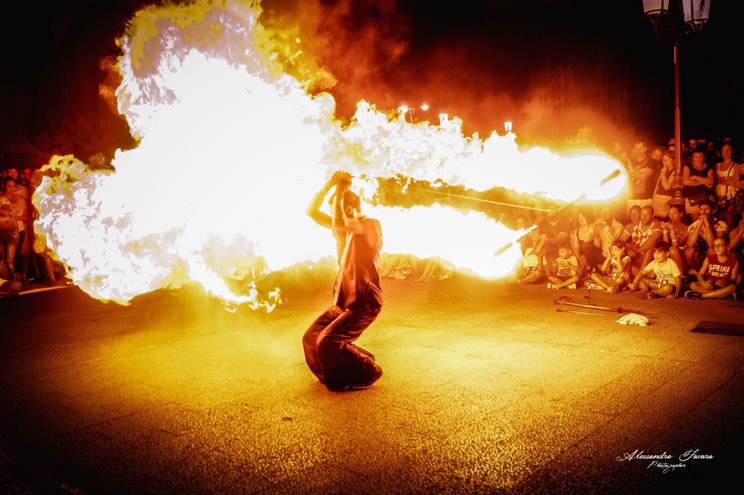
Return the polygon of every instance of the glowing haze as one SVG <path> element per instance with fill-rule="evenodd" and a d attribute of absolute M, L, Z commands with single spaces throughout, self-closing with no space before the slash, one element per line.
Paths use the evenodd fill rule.
<path fill-rule="evenodd" d="M 352 172 L 363 197 L 371 198 L 377 183 L 373 178 L 401 176 L 464 186 L 480 192 L 498 186 L 562 201 L 612 198 L 625 187 L 625 174 L 599 188 L 599 183 L 620 166 L 604 156 L 560 157 L 544 149 L 518 150 L 514 135 L 463 136 L 461 120 L 442 115 L 437 123 L 409 123 L 402 114 L 387 114 L 362 101 L 350 123 L 343 124 L 334 118 L 334 101 L 329 94 L 310 96 L 307 83 L 282 71 L 282 62 L 293 55 L 259 22 L 260 6 L 238 1 L 213 2 L 201 1 L 185 6 L 149 7 L 136 13 L 120 43 L 119 68 L 124 78 L 116 94 L 120 113 L 125 116 L 139 145 L 134 149 L 116 152 L 112 170 L 93 170 L 72 156 L 54 157 L 33 201 L 41 213 L 36 228 L 46 236 L 50 249 L 65 263 L 75 284 L 95 298 L 124 304 L 141 293 L 194 282 L 226 302 L 271 310 L 280 300 L 279 289 L 261 293 L 255 283 L 268 273 L 334 254 L 334 244 L 328 231 L 314 224 L 304 213 L 313 194 L 337 168 Z M 400 208 L 366 206 L 363 212 L 382 221 L 385 252 L 444 257 L 459 268 L 484 277 L 500 277 L 510 272 L 520 255 L 517 244 L 496 257 L 493 252 L 522 235 L 477 212 L 464 213 L 445 206 Z"/>

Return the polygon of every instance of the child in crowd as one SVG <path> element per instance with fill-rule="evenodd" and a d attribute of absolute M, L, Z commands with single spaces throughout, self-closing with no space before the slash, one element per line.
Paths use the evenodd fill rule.
<path fill-rule="evenodd" d="M 685 296 L 689 299 L 709 298 L 714 299 L 726 298 L 731 295 L 736 299 L 736 286 L 738 275 L 739 265 L 736 257 L 729 253 L 729 240 L 728 236 L 716 237 L 713 243 L 713 253 L 707 256 L 697 274 L 697 281 L 690 284 L 691 290 L 685 292 Z"/>
<path fill-rule="evenodd" d="M 579 266 L 578 261 L 568 244 L 562 244 L 558 249 L 558 256 L 550 265 L 549 270 L 547 270 L 548 276 L 547 288 L 552 289 L 558 289 L 565 288 L 576 289 L 576 284 L 579 279 Z"/>
<path fill-rule="evenodd" d="M 677 265 L 669 256 L 669 244 L 663 241 L 657 241 L 653 247 L 653 260 L 644 267 L 635 277 L 632 283 L 628 284 L 628 287 L 631 291 L 637 288 L 645 293 L 645 297 L 651 299 L 659 296 L 663 296 L 672 299 L 678 297 L 681 287 L 681 273 Z"/>
<path fill-rule="evenodd" d="M 599 272 L 592 273 L 591 280 L 598 286 L 611 293 L 616 293 L 623 289 L 628 280 L 631 260 L 625 253 L 625 242 L 616 239 L 612 244 L 610 251 L 603 264 Z M 592 287 L 589 282 L 588 287 Z"/>

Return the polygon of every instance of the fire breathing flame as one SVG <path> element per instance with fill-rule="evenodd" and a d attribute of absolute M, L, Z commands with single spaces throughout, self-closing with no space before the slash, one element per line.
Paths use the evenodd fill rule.
<path fill-rule="evenodd" d="M 139 146 L 115 154 L 112 170 L 94 170 L 72 156 L 55 156 L 45 168 L 45 176 L 33 199 L 41 215 L 35 229 L 46 236 L 49 248 L 63 261 L 73 282 L 95 298 L 125 304 L 141 293 L 195 282 L 226 302 L 271 310 L 281 301 L 280 290 L 259 291 L 255 282 L 267 274 L 332 255 L 335 247 L 328 231 L 315 225 L 304 213 L 311 197 L 333 171 L 341 168 L 368 180 L 354 180 L 364 199 L 372 198 L 378 183 L 370 178 L 401 177 L 464 186 L 479 192 L 499 186 L 556 200 L 571 201 L 582 195 L 597 200 L 614 197 L 625 187 L 625 175 L 599 186 L 601 180 L 622 167 L 605 156 L 561 157 L 545 149 L 518 150 L 514 135 L 464 136 L 460 120 L 442 115 L 439 123 L 409 123 L 401 113 L 385 113 L 362 101 L 352 121 L 344 126 L 334 118 L 334 100 L 329 94 L 309 95 L 305 83 L 280 70 L 280 47 L 271 47 L 270 37 L 258 21 L 261 11 L 255 2 L 202 0 L 183 6 L 147 7 L 136 14 L 120 44 L 122 53 L 118 61 L 123 80 L 116 92 L 119 112 L 126 117 Z M 495 257 L 495 250 L 526 232 L 512 230 L 479 212 L 466 213 L 444 206 L 406 208 L 363 205 L 363 212 L 382 221 L 385 252 L 442 257 L 460 268 L 488 278 L 509 274 L 520 255 L 517 244 Z"/>

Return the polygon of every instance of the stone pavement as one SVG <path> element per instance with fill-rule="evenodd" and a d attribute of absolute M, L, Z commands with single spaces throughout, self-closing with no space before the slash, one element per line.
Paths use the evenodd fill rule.
<path fill-rule="evenodd" d="M 641 300 L 627 293 L 612 296 L 579 290 L 549 291 L 542 286 L 520 287 L 459 277 L 436 283 L 384 280 L 385 306 L 380 317 L 359 342 L 375 354 L 386 373 L 375 387 L 361 392 L 332 393 L 316 382 L 305 366 L 299 339 L 306 327 L 328 304 L 330 283 L 286 290 L 287 302 L 269 315 L 240 307 L 234 313 L 192 288 L 143 295 L 126 307 L 95 301 L 74 287 L 0 300 L 0 490 L 6 493 L 143 494 L 250 493 L 680 493 L 715 492 L 716 483 L 738 480 L 744 434 L 744 337 L 691 333 L 698 320 L 744 322 L 744 303 L 731 301 Z M 652 318 L 650 327 L 618 325 L 618 313 L 579 309 L 575 313 L 558 312 L 553 299 L 566 294 L 576 301 L 644 311 Z"/>

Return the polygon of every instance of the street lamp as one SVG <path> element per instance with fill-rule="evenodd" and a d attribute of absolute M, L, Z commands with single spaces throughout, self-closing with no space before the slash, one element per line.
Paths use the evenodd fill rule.
<path fill-rule="evenodd" d="M 674 118 L 675 132 L 675 175 L 672 187 L 673 193 L 669 204 L 680 206 L 683 212 L 685 204 L 682 177 L 682 150 L 681 127 L 679 50 L 681 36 L 688 31 L 699 31 L 708 20 L 711 0 L 643 0 L 644 13 L 652 24 L 657 35 L 662 39 L 672 35 L 673 45 L 675 103 L 675 114 Z"/>

